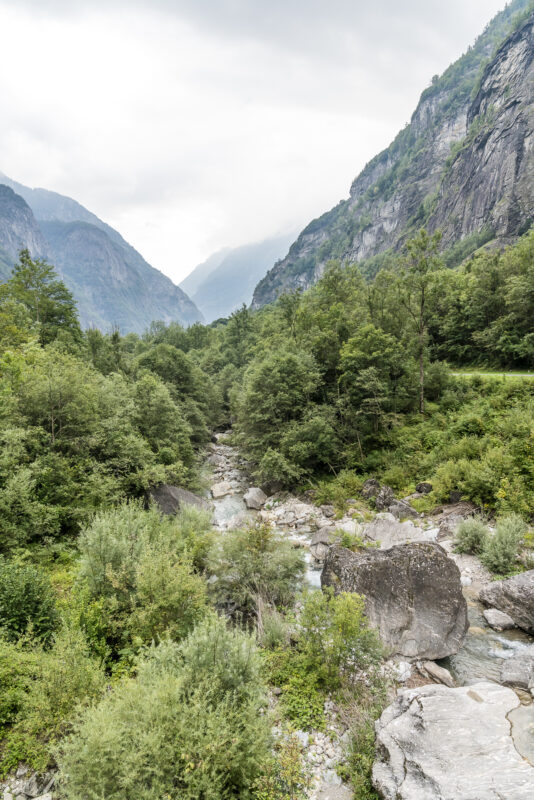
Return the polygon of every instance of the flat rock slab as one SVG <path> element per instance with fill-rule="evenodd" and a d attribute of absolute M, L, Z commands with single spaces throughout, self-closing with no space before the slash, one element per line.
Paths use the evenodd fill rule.
<path fill-rule="evenodd" d="M 458 652 L 468 628 L 467 605 L 463 595 L 458 568 L 437 543 L 420 542 L 399 545 L 383 550 L 372 548 L 355 553 L 338 546 L 331 547 L 326 557 L 321 579 L 322 587 L 331 586 L 336 594 L 343 592 L 354 592 L 364 596 L 366 611 L 370 624 L 378 630 L 381 640 L 391 655 L 428 660 L 440 659 Z"/>
<path fill-rule="evenodd" d="M 516 625 L 529 633 L 534 634 L 534 570 L 530 570 L 507 579 L 493 582 L 481 590 L 479 596 L 481 601 L 486 605 L 499 610 L 509 615 Z"/>
<path fill-rule="evenodd" d="M 214 499 L 219 499 L 227 495 L 232 493 L 233 489 L 230 483 L 226 481 L 222 481 L 213 485 L 211 488 L 211 492 Z"/>
<path fill-rule="evenodd" d="M 507 715 L 521 704 L 513 690 L 485 681 L 472 686 L 453 689 L 438 685 L 430 685 L 401 691 L 394 703 L 385 710 L 376 724 L 377 757 L 373 769 L 373 784 L 385 800 L 531 800 L 534 795 L 534 768 L 517 751 L 511 733 L 511 725 Z"/>
<path fill-rule="evenodd" d="M 363 526 L 363 532 L 365 537 L 375 543 L 379 543 L 382 549 L 387 549 L 396 545 L 419 541 L 428 541 L 435 540 L 437 534 L 437 530 L 433 530 L 428 532 L 414 525 L 410 522 L 400 522 L 386 518 L 375 518 L 372 522 L 368 523 Z"/>

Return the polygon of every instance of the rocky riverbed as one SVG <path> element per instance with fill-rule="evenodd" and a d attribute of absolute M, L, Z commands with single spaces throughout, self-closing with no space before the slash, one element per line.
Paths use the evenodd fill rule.
<path fill-rule="evenodd" d="M 404 547 L 417 545 L 412 556 L 419 564 L 425 543 L 431 543 L 451 567 L 450 576 L 464 595 L 467 613 L 463 622 L 458 622 L 459 606 L 455 599 L 453 616 L 440 614 L 449 592 L 446 584 L 435 615 L 412 621 L 417 635 L 408 639 L 413 652 L 408 657 L 401 652 L 385 666 L 398 682 L 398 700 L 384 712 L 386 716 L 376 723 L 379 749 L 377 786 L 385 798 L 464 800 L 534 797 L 534 639 L 513 625 L 509 630 L 495 630 L 488 623 L 478 594 L 493 581 L 476 557 L 453 553 L 454 533 L 460 521 L 474 511 L 468 503 L 451 503 L 426 518 L 406 510 L 410 498 L 398 500 L 380 487 L 370 487 L 381 493 L 375 504 L 385 510 L 372 514 L 356 504 L 339 520 L 331 506 L 317 507 L 307 500 L 282 493 L 270 497 L 255 495 L 251 503 L 247 463 L 222 433 L 211 446 L 207 466 L 212 477 L 211 497 L 214 525 L 221 533 L 254 521 L 265 522 L 305 549 L 307 565 L 306 582 L 308 588 L 320 588 L 324 562 L 344 532 L 359 537 L 383 552 L 371 561 L 387 562 L 386 552 L 399 552 L 398 561 L 403 564 Z M 499 750 L 503 795 L 498 781 L 477 782 L 475 772 L 486 767 L 472 763 L 474 794 L 455 795 L 454 780 L 467 781 L 469 765 L 464 764 L 466 775 L 452 772 L 453 761 L 460 757 L 460 737 L 453 736 L 442 753 L 438 747 L 434 758 L 452 761 L 449 779 L 445 768 L 438 779 L 433 778 L 431 766 L 419 764 L 420 782 L 404 785 L 394 767 L 400 758 L 416 758 L 413 752 L 408 756 L 415 729 L 423 723 L 430 741 L 438 721 L 452 717 L 447 709 L 456 709 L 454 725 L 469 739 L 471 727 L 478 729 L 477 714 L 498 715 L 499 703 L 510 706 L 499 723 L 506 728 L 509 744 Z M 313 774 L 313 788 L 309 796 L 315 800 L 344 800 L 352 795 L 339 779 L 334 766 L 343 759 L 343 731 L 338 727 L 333 709 L 328 709 L 329 733 L 312 736 L 299 731 L 303 755 Z M 416 638 L 428 625 L 433 633 L 437 626 L 455 631 L 448 657 L 436 662 L 418 654 Z M 424 688 L 437 719 L 423 721 L 405 712 L 413 700 L 420 704 L 419 687 Z M 404 751 L 398 742 L 390 753 L 381 743 L 401 718 L 407 741 Z M 459 688 L 478 684 L 476 705 L 470 706 L 473 697 Z M 491 763 L 493 744 L 488 737 L 479 747 L 486 750 Z M 508 785 L 522 787 L 518 794 L 509 794 Z M 428 743 L 423 735 L 420 744 L 423 752 Z M 499 695 L 496 687 L 510 685 Z"/>

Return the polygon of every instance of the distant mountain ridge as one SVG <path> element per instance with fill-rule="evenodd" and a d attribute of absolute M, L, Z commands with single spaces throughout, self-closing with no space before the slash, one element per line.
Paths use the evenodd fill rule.
<path fill-rule="evenodd" d="M 365 273 L 374 274 L 390 253 L 400 250 L 407 238 L 422 226 L 443 231 L 442 247 L 460 260 L 489 240 L 508 241 L 526 230 L 534 219 L 534 151 L 530 143 L 534 129 L 533 0 L 513 0 L 486 28 L 474 45 L 424 91 L 409 125 L 402 130 L 388 148 L 371 160 L 352 184 L 348 198 L 304 228 L 284 259 L 273 267 L 256 287 L 252 304 L 255 309 L 274 300 L 280 293 L 310 286 L 320 278 L 327 262 L 335 257 L 346 263 L 360 262 Z"/>
<path fill-rule="evenodd" d="M 184 291 L 151 265 L 116 231 L 73 199 L 44 189 L 31 189 L 0 173 L 0 279 L 6 279 L 21 247 L 28 247 L 33 256 L 46 257 L 56 268 L 77 301 L 81 325 L 85 328 L 96 327 L 106 330 L 116 326 L 123 333 L 131 332 L 142 333 L 154 320 L 177 321 L 184 325 L 203 320 L 202 315 Z"/>
<path fill-rule="evenodd" d="M 199 266 L 179 285 L 190 294 L 192 299 L 208 322 L 228 316 L 243 304 L 248 306 L 251 302 L 255 285 L 274 262 L 283 257 L 295 236 L 294 232 L 272 237 L 262 241 L 231 249 L 227 248 L 216 253 Z"/>

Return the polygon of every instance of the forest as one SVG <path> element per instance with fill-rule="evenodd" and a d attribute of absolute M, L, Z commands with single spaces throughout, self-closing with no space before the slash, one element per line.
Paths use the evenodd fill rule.
<path fill-rule="evenodd" d="M 325 697 L 357 692 L 358 708 L 353 707 L 351 756 L 346 767 L 358 800 L 376 797 L 369 783 L 373 721 L 383 703 L 385 687 L 379 673 L 380 643 L 368 627 L 358 595 L 309 593 L 302 598 L 297 636 L 290 616 L 304 568 L 302 555 L 264 525 L 237 531 L 216 542 L 207 511 L 186 507 L 175 517 L 162 517 L 147 501 L 149 489 L 164 482 L 206 494 L 205 453 L 214 431 L 225 431 L 251 464 L 252 479 L 269 494 L 286 490 L 332 505 L 341 513 L 370 476 L 408 495 L 419 481 L 430 481 L 433 490 L 417 503 L 421 512 L 447 501 L 453 491 L 477 505 L 487 519 L 508 514 L 528 520 L 534 506 L 534 382 L 527 376 L 534 366 L 534 230 L 505 250 L 482 249 L 453 270 L 440 253 L 440 237 L 422 230 L 372 280 L 357 268 L 331 260 L 316 287 L 282 296 L 273 304 L 253 313 L 245 307 L 209 326 L 154 322 L 142 336 L 80 329 L 75 302 L 52 266 L 23 250 L 9 280 L 0 286 L 0 770 L 3 776 L 23 762 L 42 772 L 60 766 L 60 787 L 66 798 L 159 800 L 163 798 L 287 800 L 301 797 L 307 784 L 292 735 L 272 749 L 267 687 L 283 685 L 285 722 L 298 728 L 321 730 Z"/>

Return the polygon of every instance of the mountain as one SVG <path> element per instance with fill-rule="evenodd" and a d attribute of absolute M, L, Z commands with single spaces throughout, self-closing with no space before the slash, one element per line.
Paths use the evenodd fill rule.
<path fill-rule="evenodd" d="M 179 285 L 191 298 L 208 277 L 221 263 L 227 255 L 231 252 L 231 248 L 223 248 L 210 256 L 203 262 L 193 269 L 193 270 Z"/>
<path fill-rule="evenodd" d="M 131 332 L 142 333 L 154 320 L 177 321 L 185 325 L 202 320 L 202 315 L 186 294 L 168 278 L 147 263 L 137 251 L 123 239 L 119 233 L 71 198 L 43 189 L 31 189 L 0 174 L 0 278 L 6 279 L 21 247 L 27 247 L 34 256 L 46 257 L 55 267 L 77 301 L 81 325 L 86 328 L 94 326 L 106 330 L 116 325 L 122 333 Z"/>
<path fill-rule="evenodd" d="M 205 262 L 197 267 L 179 286 L 191 294 L 193 300 L 208 322 L 221 317 L 226 317 L 243 304 L 249 306 L 257 282 L 271 265 L 285 254 L 295 234 L 286 235 L 269 238 L 263 241 L 216 253 Z"/>
<path fill-rule="evenodd" d="M 351 186 L 349 198 L 306 226 L 285 257 L 268 272 L 255 289 L 252 306 L 256 308 L 273 301 L 282 292 L 310 286 L 320 277 L 329 259 L 338 258 L 347 263 L 360 262 L 364 273 L 373 274 L 420 227 L 443 230 L 442 246 L 448 263 L 453 266 L 487 241 L 509 241 L 525 231 L 534 219 L 533 190 L 534 152 L 530 144 L 534 127 L 533 0 L 515 0 L 491 21 L 474 45 L 424 91 L 409 124 L 397 136 L 390 146 L 370 161 Z"/>

